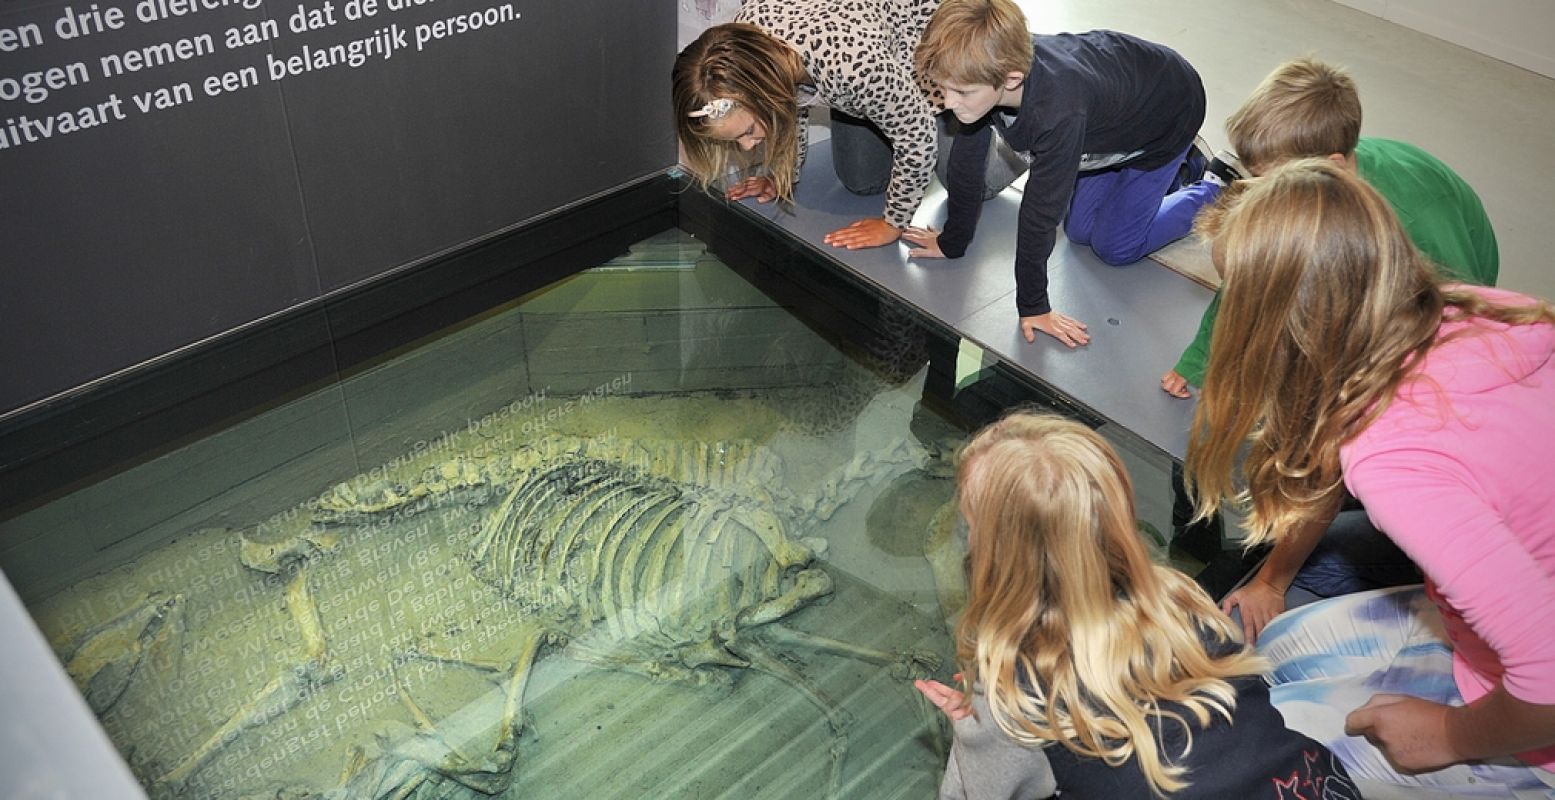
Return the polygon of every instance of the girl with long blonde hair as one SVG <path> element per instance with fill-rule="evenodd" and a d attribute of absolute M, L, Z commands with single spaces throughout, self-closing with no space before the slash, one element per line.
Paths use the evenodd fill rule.
<path fill-rule="evenodd" d="M 964 449 L 957 474 L 961 511 L 969 526 L 969 600 L 957 629 L 958 661 L 966 693 L 926 680 L 916 686 L 956 722 L 956 739 L 942 794 L 971 797 L 1041 797 L 1055 788 L 1067 797 L 1290 798 L 1298 785 L 1313 797 L 1353 797 L 1343 770 L 1320 744 L 1287 729 L 1268 701 L 1261 660 L 1236 641 L 1236 631 L 1201 588 L 1176 570 L 1153 564 L 1137 530 L 1131 482 L 1117 454 L 1098 434 L 1075 422 L 1045 415 L 1017 412 L 979 433 Z"/>
<path fill-rule="evenodd" d="M 938 143 L 934 104 L 913 72 L 913 51 L 939 0 L 744 0 L 734 22 L 710 27 L 678 55 L 672 73 L 672 102 L 685 165 L 702 189 L 727 178 L 730 172 L 753 168 L 758 173 L 734 181 L 725 191 L 727 198 L 790 201 L 806 154 L 808 110 L 815 105 L 830 107 L 834 169 L 845 187 L 861 195 L 886 193 L 882 216 L 860 220 L 824 237 L 828 244 L 851 249 L 884 245 L 896 241 L 921 203 L 934 168 Z"/>
<path fill-rule="evenodd" d="M 1292 726 L 1334 747 L 1356 779 L 1479 795 L 1555 786 L 1555 561 L 1555 311 L 1546 302 L 1504 291 L 1444 282 L 1414 248 L 1387 201 L 1357 176 L 1324 158 L 1290 163 L 1255 181 L 1202 223 L 1223 278 L 1207 376 L 1190 437 L 1186 476 L 1202 517 L 1236 496 L 1248 500 L 1251 541 L 1277 541 L 1329 515 L 1347 488 L 1375 523 L 1425 572 L 1427 584 L 1332 598 L 1276 617 L 1259 639 L 1259 650 L 1275 663 L 1274 700 Z"/>

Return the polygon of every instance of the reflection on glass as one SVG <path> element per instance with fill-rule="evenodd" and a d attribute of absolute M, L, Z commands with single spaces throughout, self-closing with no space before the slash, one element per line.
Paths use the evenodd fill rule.
<path fill-rule="evenodd" d="M 342 380 L 3 523 L 5 568 L 118 748 L 153 797 L 930 797 L 939 783 L 950 734 L 909 685 L 913 676 L 950 677 L 949 625 L 964 596 L 950 453 L 968 433 L 924 406 L 925 335 L 905 313 L 871 311 L 874 334 L 840 345 L 795 317 L 673 230 L 634 247 L 631 254 L 459 326 Z M 61 541 L 90 557 L 59 559 Z"/>

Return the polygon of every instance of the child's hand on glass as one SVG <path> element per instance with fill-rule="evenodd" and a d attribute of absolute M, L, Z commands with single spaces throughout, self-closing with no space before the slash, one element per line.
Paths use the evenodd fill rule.
<path fill-rule="evenodd" d="M 964 694 L 958 690 L 936 681 L 919 679 L 914 681 L 914 685 L 928 700 L 942 711 L 948 719 L 954 722 L 971 715 L 971 710 L 969 706 L 964 705 Z"/>
<path fill-rule="evenodd" d="M 932 228 L 908 227 L 901 235 L 902 239 L 914 247 L 909 250 L 908 257 L 921 258 L 945 258 L 937 242 L 939 232 Z"/>
<path fill-rule="evenodd" d="M 768 176 L 756 176 L 744 179 L 732 185 L 726 192 L 727 199 L 733 201 L 753 197 L 760 203 L 767 203 L 776 198 L 776 189 Z"/>

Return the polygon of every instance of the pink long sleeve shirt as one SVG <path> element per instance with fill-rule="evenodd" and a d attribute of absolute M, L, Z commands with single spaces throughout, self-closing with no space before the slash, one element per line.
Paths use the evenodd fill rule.
<path fill-rule="evenodd" d="M 1465 702 L 1473 702 L 1503 683 L 1515 698 L 1540 705 L 1555 704 L 1555 326 L 1544 324 L 1511 327 L 1484 321 L 1442 324 L 1436 345 L 1416 367 L 1381 416 L 1340 451 L 1346 486 L 1365 506 L 1374 523 L 1418 563 L 1427 577 L 1427 591 L 1441 610 L 1454 650 L 1455 680 Z M 1555 746 L 1519 755 L 1526 762 L 1555 770 Z M 1511 292 L 1482 289 L 1485 297 L 1511 306 L 1531 300 Z"/>

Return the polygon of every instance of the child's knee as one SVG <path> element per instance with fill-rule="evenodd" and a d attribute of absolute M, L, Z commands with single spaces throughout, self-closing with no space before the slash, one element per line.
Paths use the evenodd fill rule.
<path fill-rule="evenodd" d="M 847 190 L 856 195 L 868 196 L 884 193 L 889 185 L 889 178 L 884 180 L 868 176 L 846 175 L 848 176 L 838 175 L 842 183 Z"/>
<path fill-rule="evenodd" d="M 1110 241 L 1103 239 L 1091 243 L 1093 250 L 1101 261 L 1110 266 L 1123 266 L 1135 263 L 1147 255 L 1142 244 Z"/>
<path fill-rule="evenodd" d="M 834 162 L 834 171 L 842 185 L 850 192 L 857 195 L 873 195 L 885 192 L 890 183 L 891 167 L 889 161 L 874 163 L 865 154 L 845 155 Z"/>
<path fill-rule="evenodd" d="M 1090 244 L 1097 257 L 1109 266 L 1124 266 L 1137 262 L 1149 253 L 1149 223 L 1116 215 L 1100 219 L 1096 225 Z"/>
<path fill-rule="evenodd" d="M 1064 231 L 1065 237 L 1073 244 L 1089 246 L 1092 242 L 1093 225 L 1089 222 L 1078 223 L 1072 219 L 1065 221 Z"/>

